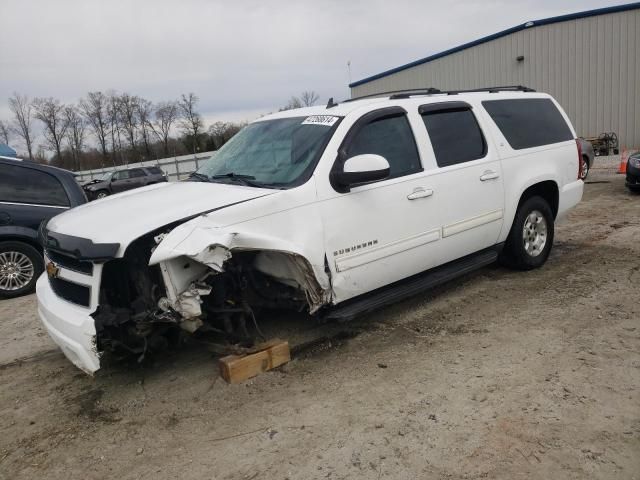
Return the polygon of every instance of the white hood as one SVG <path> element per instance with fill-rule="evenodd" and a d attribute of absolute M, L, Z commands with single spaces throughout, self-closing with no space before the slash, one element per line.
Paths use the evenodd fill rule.
<path fill-rule="evenodd" d="M 158 184 L 129 191 L 99 200 L 74 208 L 51 219 L 47 225 L 48 230 L 68 235 L 90 239 L 95 243 L 117 243 L 121 245 L 120 255 L 130 242 L 153 230 L 176 221 L 234 204 L 274 193 L 274 190 L 216 183 L 186 182 Z"/>

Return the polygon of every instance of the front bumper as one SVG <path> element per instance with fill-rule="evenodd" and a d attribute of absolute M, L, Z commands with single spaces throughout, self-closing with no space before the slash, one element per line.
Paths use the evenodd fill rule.
<path fill-rule="evenodd" d="M 87 373 L 92 374 L 100 368 L 100 355 L 97 350 L 96 343 L 96 333 L 94 320 L 91 316 L 92 309 L 73 304 L 57 296 L 51 287 L 46 272 L 38 280 L 36 285 L 38 312 L 40 319 L 53 341 L 60 347 L 67 358 L 79 368 Z"/>
<path fill-rule="evenodd" d="M 91 201 L 96 199 L 97 197 L 97 191 L 94 190 L 84 189 L 85 194 L 88 200 Z"/>
<path fill-rule="evenodd" d="M 640 169 L 632 166 L 630 163 L 627 163 L 626 175 L 626 179 L 625 184 L 628 188 L 633 189 L 640 189 Z"/>

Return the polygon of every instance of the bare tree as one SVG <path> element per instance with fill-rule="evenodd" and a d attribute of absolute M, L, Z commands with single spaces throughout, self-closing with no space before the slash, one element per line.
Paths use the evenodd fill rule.
<path fill-rule="evenodd" d="M 298 97 L 294 96 L 292 96 L 289 100 L 287 104 L 279 109 L 279 111 L 284 111 L 294 109 L 301 108 L 303 105 L 301 101 Z"/>
<path fill-rule="evenodd" d="M 313 106 L 319 99 L 319 95 L 314 91 L 303 91 L 300 97 L 300 100 L 303 106 L 308 107 Z"/>
<path fill-rule="evenodd" d="M 122 163 L 121 143 L 120 138 L 121 124 L 118 103 L 118 94 L 112 91 L 107 93 L 107 115 L 109 134 L 111 140 L 112 154 L 112 163 L 115 169 L 117 153 L 120 153 L 120 163 Z"/>
<path fill-rule="evenodd" d="M 122 126 L 124 131 L 132 153 L 134 157 L 138 155 L 136 153 L 137 141 L 137 135 L 139 126 L 138 113 L 138 105 L 139 101 L 138 97 L 123 92 L 118 99 L 118 111 L 121 118 Z"/>
<path fill-rule="evenodd" d="M 35 137 L 32 127 L 33 111 L 32 105 L 28 97 L 20 95 L 14 92 L 13 96 L 9 100 L 9 106 L 14 116 L 14 123 L 10 129 L 23 140 L 27 148 L 29 159 L 33 161 L 33 141 Z"/>
<path fill-rule="evenodd" d="M 154 113 L 154 121 L 150 125 L 151 129 L 163 146 L 164 155 L 169 155 L 169 142 L 172 125 L 176 120 L 178 116 L 178 107 L 176 102 L 168 101 L 170 102 L 161 102 L 157 104 Z"/>
<path fill-rule="evenodd" d="M 84 146 L 85 136 L 86 120 L 75 106 L 69 106 L 65 108 L 65 115 L 68 126 L 67 131 L 67 142 L 72 155 L 74 169 L 77 171 L 81 169 L 80 158 Z"/>
<path fill-rule="evenodd" d="M 151 147 L 151 134 L 153 130 L 151 125 L 153 112 L 153 107 L 152 102 L 143 98 L 137 97 L 136 107 L 139 124 L 139 127 L 146 156 L 147 159 L 151 158 L 152 154 Z"/>
<path fill-rule="evenodd" d="M 0 141 L 1 141 L 7 145 L 9 144 L 10 135 L 9 126 L 8 124 L 0 120 Z"/>
<path fill-rule="evenodd" d="M 216 122 L 208 128 L 208 133 L 211 138 L 214 149 L 219 149 L 246 125 L 245 123 L 220 122 Z"/>
<path fill-rule="evenodd" d="M 185 136 L 189 139 L 192 144 L 193 153 L 196 153 L 199 143 L 199 136 L 204 128 L 204 125 L 200 114 L 195 110 L 199 99 L 193 92 L 186 95 L 182 94 L 178 102 L 178 106 L 180 114 L 180 126 Z"/>
<path fill-rule="evenodd" d="M 54 151 L 58 159 L 62 160 L 62 141 L 65 136 L 68 125 L 66 117 L 64 114 L 65 107 L 58 99 L 50 98 L 38 98 L 34 100 L 35 117 L 43 123 L 44 127 L 43 133 L 49 150 Z"/>
<path fill-rule="evenodd" d="M 109 98 L 101 92 L 89 92 L 86 97 L 80 101 L 80 107 L 89 127 L 96 138 L 100 147 L 103 157 L 107 157 L 108 153 L 107 148 L 107 140 L 109 131 L 108 104 Z"/>

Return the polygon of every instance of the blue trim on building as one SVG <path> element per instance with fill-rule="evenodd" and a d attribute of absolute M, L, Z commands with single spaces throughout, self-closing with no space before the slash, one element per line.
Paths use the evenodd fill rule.
<path fill-rule="evenodd" d="M 640 9 L 640 2 L 602 8 L 558 16 L 539 20 L 529 21 L 511 28 L 496 33 L 461 45 L 412 62 L 351 83 L 348 87 L 352 88 L 390 75 L 452 54 L 511 34 L 528 28 L 595 16 L 631 10 Z"/>

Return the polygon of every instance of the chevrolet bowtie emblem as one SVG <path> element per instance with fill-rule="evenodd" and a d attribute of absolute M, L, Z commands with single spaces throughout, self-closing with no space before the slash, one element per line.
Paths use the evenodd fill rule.
<path fill-rule="evenodd" d="M 46 271 L 49 278 L 57 278 L 57 277 L 59 273 L 59 268 L 52 262 L 48 262 L 46 266 Z"/>

